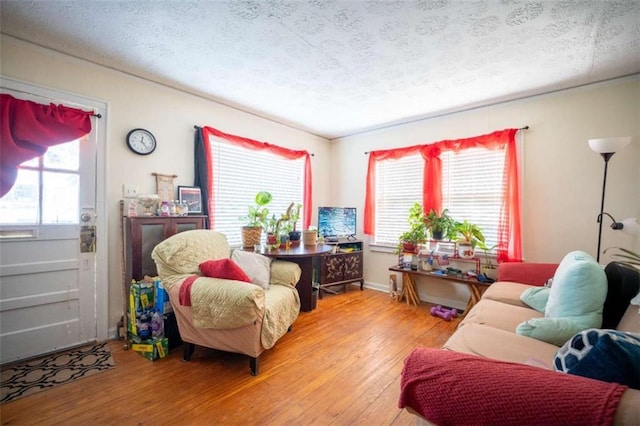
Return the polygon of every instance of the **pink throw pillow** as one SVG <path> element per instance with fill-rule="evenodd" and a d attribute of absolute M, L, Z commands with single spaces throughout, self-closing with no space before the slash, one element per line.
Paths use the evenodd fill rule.
<path fill-rule="evenodd" d="M 204 276 L 208 277 L 226 279 L 248 282 L 250 283 L 253 281 L 248 276 L 234 261 L 229 258 L 225 258 L 223 259 L 205 261 L 199 265 L 201 271 Z"/>

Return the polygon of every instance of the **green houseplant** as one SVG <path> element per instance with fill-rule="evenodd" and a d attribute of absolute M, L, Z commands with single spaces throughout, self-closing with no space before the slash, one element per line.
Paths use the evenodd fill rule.
<path fill-rule="evenodd" d="M 458 243 L 458 253 L 460 257 L 467 258 L 473 257 L 475 252 L 474 251 L 476 246 L 479 242 L 484 243 L 485 239 L 480 227 L 478 225 L 471 223 L 466 219 L 461 222 L 457 223 L 455 227 L 456 236 L 459 236 Z"/>
<path fill-rule="evenodd" d="M 245 224 L 242 228 L 242 240 L 243 248 L 253 248 L 255 245 L 260 244 L 263 227 L 267 226 L 266 222 L 268 217 L 269 211 L 266 206 L 272 201 L 272 194 L 266 191 L 259 191 L 255 197 L 255 204 L 248 207 L 247 215 L 239 218 L 245 222 Z"/>
<path fill-rule="evenodd" d="M 481 271 L 487 278 L 497 279 L 497 265 L 495 265 L 491 259 L 491 253 L 497 246 L 497 244 L 491 247 L 487 246 L 484 241 L 477 241 L 477 247 L 484 251 L 484 261 L 481 267 Z"/>
<path fill-rule="evenodd" d="M 427 239 L 427 234 L 425 225 L 424 214 L 420 203 L 416 202 L 409 210 L 409 215 L 407 221 L 410 227 L 410 229 L 399 236 L 399 249 L 408 252 L 415 252 L 417 245 L 426 241 Z"/>
<path fill-rule="evenodd" d="M 614 259 L 617 262 L 640 271 L 640 254 L 624 248 L 618 247 L 612 247 L 604 250 L 603 254 L 605 254 L 610 250 L 615 250 L 618 252 L 611 254 Z"/>
<path fill-rule="evenodd" d="M 433 239 L 438 241 L 450 236 L 451 230 L 455 227 L 456 223 L 454 219 L 448 215 L 448 209 L 445 209 L 439 214 L 432 209 L 424 218 L 424 223 L 430 234 Z"/>
<path fill-rule="evenodd" d="M 289 237 L 291 242 L 299 241 L 301 238 L 301 232 L 297 230 L 297 224 L 300 218 L 300 214 L 302 206 L 303 205 L 299 203 L 291 207 L 289 213 L 289 224 L 291 224 L 291 228 L 289 232 Z"/>

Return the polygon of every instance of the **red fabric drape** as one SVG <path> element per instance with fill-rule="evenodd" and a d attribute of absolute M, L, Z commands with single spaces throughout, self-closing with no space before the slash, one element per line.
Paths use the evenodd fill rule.
<path fill-rule="evenodd" d="M 206 146 L 209 146 L 209 136 L 216 136 L 238 145 L 242 146 L 248 149 L 259 150 L 266 150 L 276 155 L 289 159 L 294 159 L 305 158 L 304 171 L 303 206 L 304 213 L 303 222 L 303 229 L 307 229 L 311 223 L 312 201 L 312 179 L 310 155 L 306 150 L 293 150 L 275 145 L 265 142 L 261 142 L 235 135 L 225 133 L 211 127 L 206 126 L 202 128 Z M 211 204 L 209 212 L 214 212 L 213 206 Z M 214 193 L 210 187 L 210 194 Z M 212 203 L 213 197 L 211 197 L 210 203 Z"/>
<path fill-rule="evenodd" d="M 49 147 L 77 139 L 89 133 L 92 127 L 90 117 L 95 113 L 59 105 L 44 105 L 30 101 L 17 99 L 7 94 L 0 94 L 0 197 L 8 193 L 13 186 L 17 177 L 17 166 L 24 162 L 43 155 Z"/>
<path fill-rule="evenodd" d="M 374 234 L 375 212 L 375 162 L 383 160 L 396 159 L 419 152 L 425 160 L 425 167 L 423 179 L 423 204 L 425 212 L 442 210 L 442 166 L 440 154 L 446 151 L 458 151 L 471 148 L 500 149 L 506 149 L 504 177 L 504 196 L 499 220 L 498 243 L 498 261 L 521 261 L 522 257 L 521 247 L 519 177 L 517 163 L 515 136 L 517 129 L 506 129 L 477 137 L 453 140 L 446 140 L 429 144 L 425 144 L 388 150 L 372 151 L 369 160 L 366 187 L 364 221 L 364 233 L 370 235 Z"/>

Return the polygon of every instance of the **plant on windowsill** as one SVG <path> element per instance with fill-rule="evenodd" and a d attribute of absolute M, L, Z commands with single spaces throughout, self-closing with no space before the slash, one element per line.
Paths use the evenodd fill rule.
<path fill-rule="evenodd" d="M 413 253 L 417 252 L 417 246 L 427 240 L 427 234 L 425 224 L 424 216 L 421 204 L 416 202 L 409 210 L 409 215 L 407 221 L 409 223 L 410 229 L 399 236 L 399 245 L 398 249 L 408 253 L 409 252 Z"/>
<path fill-rule="evenodd" d="M 447 208 L 445 209 L 439 214 L 432 209 L 424 218 L 424 223 L 431 236 L 435 240 L 439 241 L 449 236 L 456 223 L 454 219 L 449 216 Z"/>
<path fill-rule="evenodd" d="M 457 242 L 458 246 L 458 255 L 462 258 L 472 258 L 475 253 L 475 248 L 479 241 L 480 242 L 484 243 L 485 239 L 483 234 L 479 226 L 469 222 L 466 218 L 463 222 L 457 223 L 456 228 L 455 226 L 456 235 L 460 237 Z"/>
<path fill-rule="evenodd" d="M 485 242 L 481 241 L 477 241 L 477 247 L 484 251 L 484 261 L 481 267 L 482 274 L 491 279 L 496 280 L 497 276 L 498 265 L 494 264 L 491 258 L 491 253 L 497 246 L 497 244 L 491 247 L 486 246 Z"/>
<path fill-rule="evenodd" d="M 260 244 L 263 227 L 266 227 L 266 223 L 269 211 L 266 206 L 272 201 L 272 194 L 265 191 L 259 191 L 255 197 L 255 205 L 248 207 L 247 215 L 239 218 L 245 222 L 245 224 L 242 228 L 242 240 L 243 248 L 248 249 L 253 249 L 255 245 Z"/>

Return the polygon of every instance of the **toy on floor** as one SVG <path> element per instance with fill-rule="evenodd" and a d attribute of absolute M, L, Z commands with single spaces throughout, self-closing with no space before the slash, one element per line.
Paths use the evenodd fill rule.
<path fill-rule="evenodd" d="M 449 309 L 446 308 L 441 306 L 442 305 L 438 305 L 431 308 L 430 312 L 432 316 L 437 316 L 449 322 L 452 318 L 456 318 L 458 316 L 458 312 L 455 308 Z"/>

